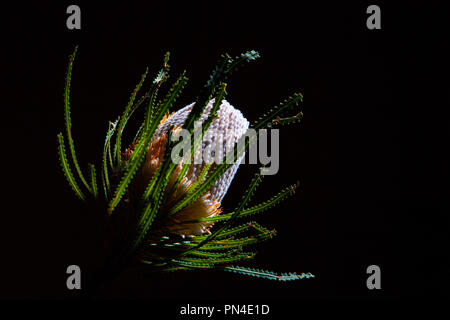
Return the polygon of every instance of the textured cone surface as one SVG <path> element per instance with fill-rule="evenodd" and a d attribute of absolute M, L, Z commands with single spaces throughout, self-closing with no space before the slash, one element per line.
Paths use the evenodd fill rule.
<path fill-rule="evenodd" d="M 207 164 L 211 164 L 210 170 L 214 168 L 215 163 L 218 159 L 222 160 L 227 152 L 231 151 L 239 139 L 249 127 L 249 123 L 242 114 L 225 100 L 223 100 L 215 118 L 204 135 L 201 146 L 195 153 L 196 160 L 190 164 L 188 171 L 173 196 L 162 210 L 169 210 L 179 200 L 183 198 L 190 186 L 198 180 L 200 174 Z M 220 204 L 227 191 L 242 160 L 243 154 L 211 187 L 204 195 L 175 214 L 171 219 L 167 219 L 163 224 L 159 226 L 160 231 L 185 235 L 198 235 L 209 231 L 210 223 L 200 223 L 180 224 L 180 222 L 218 215 L 221 211 Z M 169 127 L 181 128 L 195 103 L 192 103 L 169 116 L 164 119 L 156 131 L 154 140 L 149 148 L 143 168 L 144 185 L 148 183 L 162 161 Z M 211 100 L 208 104 L 198 122 L 202 124 L 207 118 L 215 100 Z M 181 168 L 179 164 L 169 183 L 167 190 L 169 190 L 175 181 Z"/>

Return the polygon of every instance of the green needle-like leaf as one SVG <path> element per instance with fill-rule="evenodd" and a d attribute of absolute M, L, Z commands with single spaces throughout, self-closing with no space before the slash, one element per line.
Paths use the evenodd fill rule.
<path fill-rule="evenodd" d="M 160 119 L 155 119 L 155 115 L 157 110 L 156 100 L 159 89 L 164 82 L 168 79 L 169 66 L 168 62 L 170 55 L 169 51 L 165 54 L 163 66 L 155 78 L 149 91 L 147 94 L 149 98 L 149 103 L 145 113 L 145 115 L 142 134 L 154 134 L 149 132 L 152 125 L 159 124 Z"/>
<path fill-rule="evenodd" d="M 202 184 L 211 166 L 211 164 L 206 164 L 199 175 L 196 181 L 190 185 L 188 190 L 186 192 L 187 195 L 189 195 L 197 191 L 197 187 Z"/>
<path fill-rule="evenodd" d="M 257 231 L 259 233 L 263 233 L 270 232 L 270 231 L 264 228 L 255 222 L 250 222 L 243 224 L 226 230 L 217 235 L 216 238 L 219 239 L 227 237 L 233 237 L 244 232 L 249 231 L 253 229 Z M 195 237 L 194 241 L 200 241 L 206 239 L 208 235 L 201 235 L 203 236 L 199 236 Z"/>
<path fill-rule="evenodd" d="M 88 164 L 89 168 L 90 177 L 91 181 L 91 188 L 93 196 L 96 198 L 98 197 L 98 190 L 96 173 L 95 166 L 92 164 Z"/>
<path fill-rule="evenodd" d="M 64 145 L 64 139 L 62 133 L 57 134 L 58 142 L 58 151 L 61 167 L 66 178 L 69 184 L 79 199 L 80 198 L 81 200 L 85 200 L 85 197 L 83 193 L 79 187 L 72 173 L 67 157 Z"/>
<path fill-rule="evenodd" d="M 76 155 L 74 143 L 72 137 L 71 129 L 70 106 L 70 91 L 71 79 L 73 64 L 75 57 L 77 52 L 78 46 L 76 46 L 73 53 L 69 58 L 69 62 L 66 77 L 65 87 L 64 94 L 64 111 L 66 131 L 69 147 L 73 163 L 80 179 L 87 189 L 91 192 L 91 189 L 84 176 L 78 163 Z"/>
<path fill-rule="evenodd" d="M 278 118 L 272 120 L 272 124 L 275 125 L 283 125 L 292 124 L 300 121 L 303 116 L 303 112 L 299 112 L 299 113 L 295 115 L 290 117 Z"/>
<path fill-rule="evenodd" d="M 205 259 L 201 258 L 183 257 L 179 259 L 174 259 L 173 262 L 183 266 L 200 267 L 204 267 L 208 268 L 212 265 L 221 264 L 231 263 L 239 261 L 252 259 L 255 255 L 254 251 L 249 253 L 243 253 L 231 256 L 220 257 L 214 258 L 207 258 Z"/>
<path fill-rule="evenodd" d="M 286 281 L 302 279 L 315 278 L 314 274 L 308 273 L 299 273 L 301 274 L 293 273 L 288 273 L 278 274 L 274 272 L 269 271 L 250 268 L 235 266 L 226 266 L 222 268 L 225 269 L 224 270 L 244 275 L 249 276 L 271 280 Z"/>
<path fill-rule="evenodd" d="M 273 123 L 273 120 L 280 121 L 280 118 L 276 118 L 281 114 L 294 108 L 298 105 L 298 103 L 302 101 L 303 97 L 300 93 L 297 93 L 287 99 L 276 107 L 272 108 L 269 112 L 265 114 L 261 117 L 256 122 L 251 125 L 251 128 L 255 129 L 255 130 L 264 128 L 271 127 Z"/>
<path fill-rule="evenodd" d="M 165 98 L 159 105 L 157 111 L 151 124 L 145 133 L 146 135 L 153 136 L 160 123 L 164 116 L 169 110 L 185 86 L 188 80 L 188 78 L 184 76 L 184 71 L 181 76 L 177 80 L 174 84 Z"/>
<path fill-rule="evenodd" d="M 284 189 L 274 196 L 268 200 L 264 202 L 249 208 L 242 210 L 240 214 L 236 217 L 241 218 L 247 217 L 254 214 L 268 210 L 287 198 L 289 196 L 294 194 L 297 186 L 296 185 L 292 185 Z M 182 223 L 189 223 L 210 222 L 214 222 L 227 220 L 231 218 L 235 212 L 226 214 L 222 214 L 218 216 L 185 221 Z"/>
<path fill-rule="evenodd" d="M 217 166 L 214 170 L 196 190 L 188 195 L 177 203 L 170 211 L 169 215 L 173 215 L 185 207 L 189 205 L 195 201 L 207 191 L 214 183 L 218 179 L 224 174 L 226 170 L 230 168 L 233 165 L 231 164 L 224 163 Z"/>
<path fill-rule="evenodd" d="M 148 72 L 148 67 L 142 76 L 140 81 L 135 88 L 131 95 L 128 103 L 120 119 L 117 129 L 116 141 L 114 149 L 114 152 L 116 160 L 116 166 L 121 167 L 121 142 L 123 130 L 129 118 L 129 115 L 135 99 L 137 94 L 142 86 L 144 82 Z"/>
<path fill-rule="evenodd" d="M 108 195 L 110 191 L 110 182 L 107 163 L 108 161 L 108 155 L 109 157 L 111 166 L 112 166 L 111 151 L 111 139 L 114 134 L 115 131 L 117 126 L 118 120 L 114 121 L 116 122 L 109 122 L 109 126 L 104 143 L 103 154 L 102 164 L 103 168 L 102 176 L 104 184 L 105 194 L 106 199 L 108 199 Z"/>
<path fill-rule="evenodd" d="M 143 161 L 145 157 L 147 150 L 142 146 L 144 145 L 148 146 L 148 141 L 144 141 L 143 143 L 136 148 L 133 154 L 136 157 L 132 157 L 127 163 L 125 167 L 124 172 L 121 179 L 119 184 L 116 188 L 114 196 L 109 203 L 108 211 L 111 215 L 112 213 L 119 203 L 122 197 L 126 193 L 127 188 Z"/>
<path fill-rule="evenodd" d="M 158 211 L 163 202 L 165 189 L 172 173 L 177 164 L 173 164 L 170 157 L 171 150 L 174 144 L 172 140 L 173 127 L 171 125 L 168 130 L 168 134 L 166 147 L 166 151 L 163 162 L 161 165 L 161 176 L 155 180 L 155 184 L 151 188 L 151 190 L 146 198 L 144 198 L 147 202 L 141 215 L 137 227 L 138 233 L 131 250 L 133 251 L 140 246 L 158 213 Z M 146 190 L 150 190 L 149 186 Z M 150 181 L 149 185 L 153 183 Z"/>

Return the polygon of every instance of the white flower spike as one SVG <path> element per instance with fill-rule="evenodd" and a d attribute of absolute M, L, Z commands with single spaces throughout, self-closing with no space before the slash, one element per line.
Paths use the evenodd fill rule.
<path fill-rule="evenodd" d="M 201 150 L 196 150 L 196 154 L 202 154 L 203 158 L 201 163 L 191 163 L 186 175 L 174 193 L 173 199 L 167 203 L 165 210 L 169 211 L 171 206 L 184 196 L 192 184 L 197 182 L 206 165 L 211 162 L 211 169 L 214 165 L 211 161 L 211 156 L 221 157 L 233 149 L 239 139 L 249 127 L 249 123 L 242 113 L 225 100 L 223 100 L 215 118 L 205 133 L 202 141 Z M 199 235 L 209 231 L 210 223 L 179 223 L 186 221 L 214 216 L 222 212 L 220 205 L 235 175 L 244 155 L 241 156 L 212 186 L 204 195 L 175 214 L 172 218 L 165 221 L 158 230 L 183 235 Z M 148 183 L 161 163 L 167 137 L 167 132 L 172 125 L 176 130 L 182 126 L 194 104 L 193 103 L 164 118 L 155 134 L 156 139 L 151 143 L 143 168 L 144 186 Z M 207 118 L 214 103 L 214 98 L 207 105 L 198 123 L 202 124 Z M 180 163 L 167 187 L 171 188 L 181 168 Z"/>

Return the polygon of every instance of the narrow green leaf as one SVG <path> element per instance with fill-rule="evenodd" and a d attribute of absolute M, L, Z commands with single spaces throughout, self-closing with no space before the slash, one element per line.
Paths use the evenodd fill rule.
<path fill-rule="evenodd" d="M 202 133 L 200 139 L 193 139 L 193 144 L 190 149 L 191 151 L 191 159 L 194 159 L 195 152 L 198 148 L 203 140 L 203 137 L 206 132 L 214 119 L 217 117 L 217 112 L 219 109 L 222 101 L 226 94 L 226 83 L 223 83 L 207 118 L 202 125 Z M 167 193 L 166 198 L 169 199 L 173 194 L 178 187 L 185 175 L 189 168 L 189 164 L 184 164 L 181 171 L 176 180 L 171 190 Z M 206 164 L 196 182 L 191 185 L 187 193 L 190 194 L 194 192 L 199 184 L 201 183 L 208 172 L 211 164 Z"/>
<path fill-rule="evenodd" d="M 232 164 L 223 163 L 216 166 L 216 168 L 207 176 L 205 180 L 201 185 L 197 187 L 195 191 L 191 193 L 186 195 L 186 197 L 179 201 L 170 211 L 169 215 L 173 215 L 185 207 L 191 204 L 206 192 L 214 183 L 218 179 L 224 174 L 226 170 L 230 168 Z"/>
<path fill-rule="evenodd" d="M 281 118 L 277 118 L 283 113 L 296 107 L 298 103 L 302 101 L 303 97 L 300 93 L 297 93 L 292 96 L 288 98 L 283 102 L 279 105 L 273 108 L 254 123 L 250 127 L 256 130 L 264 128 L 271 127 L 273 123 L 273 120 L 278 120 L 279 122 Z"/>
<path fill-rule="evenodd" d="M 146 109 L 144 121 L 143 126 L 143 134 L 148 134 L 152 125 L 156 123 L 156 125 L 159 124 L 159 120 L 154 119 L 157 107 L 156 104 L 156 100 L 159 89 L 164 82 L 168 79 L 169 66 L 168 62 L 170 55 L 169 51 L 165 54 L 163 66 L 155 78 L 148 93 L 149 99 L 149 103 Z"/>
<path fill-rule="evenodd" d="M 78 46 L 76 46 L 73 53 L 69 58 L 69 62 L 67 70 L 65 85 L 64 94 L 64 111 L 66 131 L 69 147 L 71 154 L 72 160 L 75 167 L 77 173 L 82 182 L 91 193 L 90 187 L 85 178 L 78 163 L 76 155 L 74 143 L 72 137 L 71 129 L 70 106 L 70 91 L 71 79 L 73 64 L 75 57 L 77 52 Z"/>
<path fill-rule="evenodd" d="M 166 96 L 164 100 L 160 103 L 156 113 L 151 123 L 145 133 L 147 135 L 153 136 L 154 132 L 155 132 L 164 116 L 169 110 L 185 86 L 188 80 L 188 78 L 184 76 L 184 71 L 181 76 L 177 80 L 172 87 Z"/>
<path fill-rule="evenodd" d="M 195 250 L 221 250 L 240 249 L 245 246 L 257 244 L 258 243 L 273 238 L 276 234 L 276 230 L 267 230 L 266 228 L 266 232 L 260 232 L 259 234 L 252 236 L 237 238 L 229 238 L 218 240 L 212 240 L 207 238 L 198 242 L 186 243 L 185 246 L 190 248 L 181 253 L 180 256 L 186 255 Z"/>
<path fill-rule="evenodd" d="M 111 139 L 115 132 L 118 121 L 117 119 L 115 122 L 109 122 L 109 125 L 104 144 L 103 153 L 103 157 L 102 161 L 103 169 L 102 176 L 104 183 L 105 196 L 107 200 L 108 199 L 108 195 L 110 191 L 110 183 L 109 178 L 108 167 L 107 163 L 108 161 L 107 157 L 109 156 L 110 163 L 112 167 L 111 150 Z"/>
<path fill-rule="evenodd" d="M 227 76 L 228 75 L 235 71 L 246 63 L 253 61 L 260 57 L 260 55 L 257 51 L 253 50 L 252 50 L 241 54 L 239 57 L 237 57 L 231 62 L 226 71 Z"/>
<path fill-rule="evenodd" d="M 216 238 L 218 239 L 228 237 L 232 237 L 237 235 L 248 231 L 252 229 L 253 229 L 257 230 L 259 234 L 260 233 L 268 232 L 268 230 L 264 228 L 255 222 L 250 222 L 243 224 L 226 230 L 221 232 Z M 200 235 L 202 236 L 197 236 L 192 240 L 195 241 L 200 241 L 206 239 L 207 235 Z"/>
<path fill-rule="evenodd" d="M 88 164 L 89 168 L 90 177 L 91 181 L 91 187 L 94 198 L 97 198 L 98 196 L 98 190 L 96 173 L 95 166 L 92 164 Z"/>
<path fill-rule="evenodd" d="M 158 213 L 164 198 L 164 192 L 171 175 L 177 164 L 173 164 L 170 157 L 171 150 L 175 144 L 172 140 L 173 127 L 171 125 L 168 130 L 168 134 L 164 159 L 161 165 L 160 177 L 155 180 L 155 185 L 146 189 L 150 191 L 145 199 L 147 202 L 145 205 L 137 226 L 138 234 L 132 246 L 131 250 L 133 251 L 140 246 Z M 149 185 L 153 183 L 150 181 Z"/>
<path fill-rule="evenodd" d="M 158 104 L 159 106 L 158 113 L 164 115 L 173 105 L 176 100 L 179 96 L 186 85 L 188 80 L 189 79 L 185 76 L 186 72 L 185 69 L 180 76 L 177 79 L 163 100 Z"/>
<path fill-rule="evenodd" d="M 214 119 L 218 118 L 218 110 L 219 110 L 223 100 L 225 97 L 227 93 L 226 91 L 227 83 L 222 83 L 219 89 L 219 92 L 215 99 L 215 100 L 206 120 L 203 122 L 202 127 L 202 141 L 204 135 L 209 128 Z"/>
<path fill-rule="evenodd" d="M 247 209 L 242 210 L 241 213 L 236 217 L 241 218 L 247 217 L 254 214 L 268 210 L 287 198 L 289 196 L 294 194 L 297 186 L 296 185 L 292 185 L 282 190 L 277 194 L 268 200 L 264 202 Z M 210 222 L 214 222 L 227 220 L 231 218 L 235 212 L 226 214 L 222 214 L 218 216 L 185 221 L 182 223 L 191 223 Z"/>
<path fill-rule="evenodd" d="M 241 55 L 241 59 L 237 59 L 240 61 L 233 61 L 228 55 L 224 55 L 211 76 L 205 87 L 204 87 L 192 109 L 184 123 L 183 128 L 192 132 L 195 123 L 200 117 L 211 97 L 218 87 L 220 87 L 220 91 L 216 103 L 215 109 L 220 108 L 221 96 L 224 96 L 226 92 L 226 86 L 223 82 L 238 66 L 247 61 L 255 60 L 259 55 L 254 51 L 250 53 Z M 250 142 L 246 141 L 244 148 L 238 144 L 234 147 L 232 151 L 234 154 L 234 162 L 230 164 L 225 161 L 216 167 L 213 172 L 209 175 L 205 182 L 192 193 L 188 195 L 175 206 L 172 209 L 169 215 L 173 215 L 183 208 L 192 203 L 202 195 L 207 189 L 213 185 L 216 180 L 220 178 L 234 163 L 248 148 Z M 212 114 L 214 117 L 214 110 Z"/>
<path fill-rule="evenodd" d="M 208 103 L 211 99 L 214 93 L 221 84 L 226 78 L 226 69 L 228 64 L 230 63 L 231 59 L 228 55 L 223 55 L 221 60 L 216 67 L 212 73 L 206 85 L 202 89 L 185 121 L 182 127 L 192 133 L 194 129 L 194 125 L 197 120 L 199 120 L 204 110 Z"/>
<path fill-rule="evenodd" d="M 141 79 L 135 88 L 131 95 L 127 105 L 120 119 L 117 130 L 116 141 L 114 149 L 114 152 L 116 160 L 116 165 L 119 169 L 121 166 L 121 143 L 123 130 L 129 118 L 130 111 L 132 107 L 137 94 L 142 86 L 144 82 L 148 72 L 148 67 L 146 70 L 142 76 L 141 75 Z"/>
<path fill-rule="evenodd" d="M 278 118 L 272 120 L 272 124 L 275 125 L 286 125 L 295 123 L 300 121 L 303 116 L 303 112 L 299 112 L 299 113 L 295 115 L 290 117 Z"/>
<path fill-rule="evenodd" d="M 144 160 L 147 150 L 144 146 L 148 146 L 148 138 L 140 144 L 137 145 L 130 160 L 126 163 L 122 177 L 115 191 L 114 196 L 109 203 L 108 211 L 110 215 L 119 203 L 122 197 L 125 193 L 129 185 L 140 166 Z"/>
<path fill-rule="evenodd" d="M 85 200 L 85 197 L 83 193 L 79 187 L 72 173 L 67 157 L 64 145 L 64 139 L 62 133 L 57 134 L 58 142 L 58 151 L 61 167 L 66 178 L 69 184 L 75 193 L 81 200 Z"/>
<path fill-rule="evenodd" d="M 254 191 L 261 180 L 261 173 L 256 174 L 238 206 L 236 210 L 227 222 L 218 228 L 198 244 L 192 248 L 187 250 L 181 254 L 182 256 L 187 254 L 188 252 L 193 250 L 198 249 L 210 242 L 226 228 L 227 228 L 230 223 L 240 214 L 242 210 L 247 204 L 254 192 Z"/>
<path fill-rule="evenodd" d="M 205 164 L 201 172 L 194 183 L 192 183 L 186 193 L 188 195 L 189 195 L 197 191 L 198 186 L 201 185 L 207 174 L 211 166 L 211 164 Z"/>
<path fill-rule="evenodd" d="M 166 191 L 165 194 L 164 199 L 164 203 L 165 203 L 170 199 L 171 199 L 174 194 L 179 186 L 181 182 L 185 176 L 188 170 L 189 170 L 190 164 L 183 164 L 179 173 L 177 177 L 170 190 Z"/>
<path fill-rule="evenodd" d="M 286 273 L 278 274 L 274 272 L 270 271 L 256 269 L 237 266 L 224 266 L 223 268 L 224 270 L 244 275 L 249 276 L 265 279 L 282 281 L 286 281 L 302 279 L 316 278 L 313 274 L 309 273 L 299 273 L 301 274 L 293 273 Z"/>
<path fill-rule="evenodd" d="M 161 164 L 156 171 L 153 176 L 150 180 L 141 198 L 141 199 L 142 202 L 146 202 L 150 196 L 153 192 L 156 184 L 157 184 L 159 177 L 160 179 L 160 174 L 163 166 Z"/>
<path fill-rule="evenodd" d="M 222 163 L 216 166 L 201 185 L 196 188 L 192 193 L 188 194 L 173 207 L 168 215 L 174 215 L 174 214 L 195 201 L 200 197 L 237 161 L 237 159 L 241 156 L 248 150 L 250 144 L 254 143 L 255 137 L 250 135 L 249 139 L 246 139 L 244 144 L 238 142 L 233 148 L 230 152 L 232 153 L 233 161 L 228 161 L 231 157 L 228 156 L 228 154 L 224 156 Z M 240 138 L 245 140 L 245 135 Z"/>
<path fill-rule="evenodd" d="M 148 99 L 149 99 L 149 94 L 147 91 L 147 93 L 140 97 L 140 99 L 134 104 L 127 117 L 123 129 L 125 129 L 125 127 L 128 122 L 136 110 Z M 131 141 L 134 143 L 139 140 L 137 139 L 141 137 L 141 135 L 142 129 L 144 124 L 142 123 L 140 127 L 136 133 L 134 139 Z"/>
<path fill-rule="evenodd" d="M 133 243 L 131 251 L 133 251 L 140 246 L 153 222 L 156 216 L 161 205 L 163 194 L 163 190 L 167 183 L 167 179 L 162 178 L 156 180 L 157 184 L 153 189 L 152 196 L 148 199 L 141 216 L 140 220 L 138 224 L 138 233 L 136 238 Z"/>
<path fill-rule="evenodd" d="M 223 253 L 221 252 L 215 252 L 198 250 L 194 250 L 190 252 L 189 255 L 194 256 L 198 256 L 202 257 L 213 258 L 226 257 L 230 255 L 228 252 Z M 239 250 L 238 252 L 240 252 Z"/>
<path fill-rule="evenodd" d="M 208 266 L 218 264 L 222 264 L 231 263 L 244 260 L 248 260 L 254 258 L 255 254 L 254 252 L 247 253 L 243 252 L 243 253 L 230 256 L 212 258 L 202 258 L 184 257 L 177 259 L 171 260 L 174 262 L 181 265 L 186 266 L 190 266 L 193 264 L 197 266 Z"/>

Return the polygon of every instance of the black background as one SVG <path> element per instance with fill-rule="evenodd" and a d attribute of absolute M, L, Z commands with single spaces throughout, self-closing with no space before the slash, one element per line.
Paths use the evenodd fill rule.
<path fill-rule="evenodd" d="M 448 73 L 445 48 L 448 26 L 444 8 L 436 4 L 402 4 L 395 7 L 381 1 L 382 30 L 367 30 L 366 25 L 368 3 L 331 5 L 326 3 L 288 5 L 280 2 L 201 4 L 155 4 L 151 1 L 147 4 L 80 4 L 82 15 L 81 30 L 67 30 L 66 23 L 68 2 L 57 4 L 19 4 L 4 10 L 2 17 L 2 119 L 3 205 L 0 220 L 2 242 L 0 299 L 79 299 L 83 294 L 65 289 L 66 266 L 77 263 L 87 273 L 100 264 L 101 233 L 97 218 L 76 201 L 59 168 L 56 149 L 56 134 L 64 129 L 62 96 L 67 58 L 77 43 L 79 48 L 73 72 L 71 93 L 73 133 L 80 162 L 99 162 L 107 121 L 119 116 L 145 67 L 156 73 L 166 50 L 171 52 L 172 79 L 185 68 L 190 81 L 176 107 L 180 108 L 193 101 L 222 52 L 237 55 L 248 49 L 259 50 L 261 58 L 235 74 L 229 85 L 227 99 L 251 120 L 293 93 L 300 92 L 304 95 L 302 123 L 281 129 L 280 168 L 278 175 L 266 177 L 255 198 L 255 203 L 264 200 L 285 186 L 300 181 L 296 195 L 270 211 L 255 218 L 260 223 L 278 230 L 277 238 L 261 245 L 253 266 L 280 272 L 313 272 L 317 279 L 282 283 L 247 278 L 223 272 L 190 272 L 151 276 L 133 270 L 123 273 L 99 298 L 148 299 L 164 298 L 186 304 L 206 298 L 215 301 L 281 301 L 288 306 L 295 299 L 392 299 L 408 297 L 444 297 L 448 278 L 448 210 L 445 203 L 448 194 L 444 153 L 448 147 L 448 119 L 442 113 L 448 106 Z M 242 165 L 223 204 L 230 211 L 256 168 L 249 165 Z M 382 290 L 368 290 L 366 286 L 366 267 L 373 264 L 379 265 L 382 272 Z"/>

